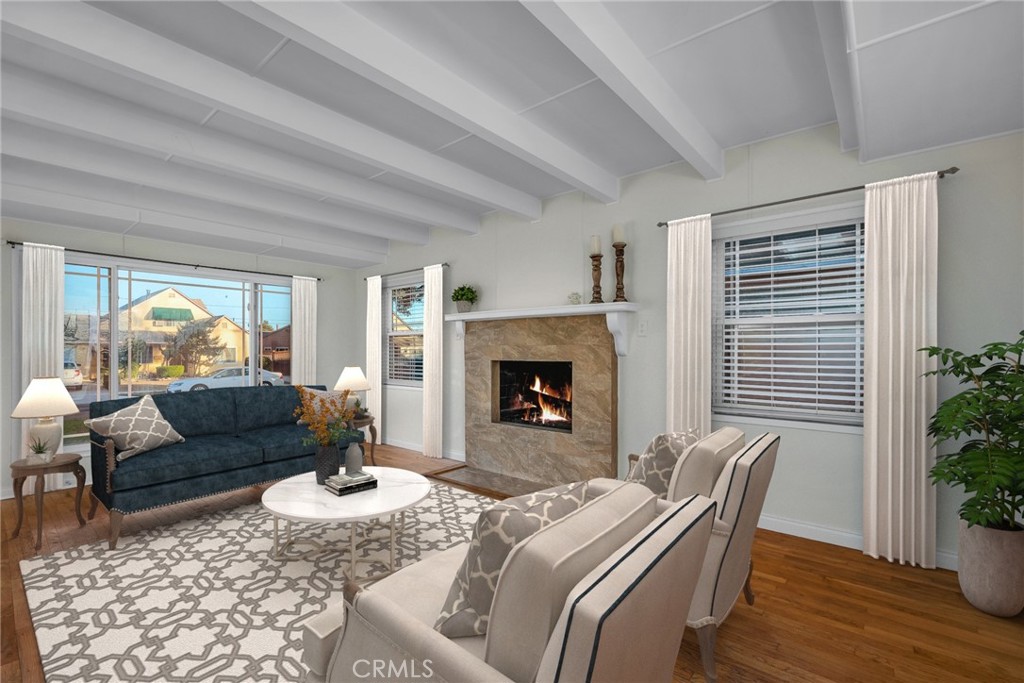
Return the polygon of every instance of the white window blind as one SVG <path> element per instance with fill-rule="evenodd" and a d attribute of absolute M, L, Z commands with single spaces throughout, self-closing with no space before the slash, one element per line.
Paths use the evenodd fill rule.
<path fill-rule="evenodd" d="M 861 425 L 863 410 L 864 272 L 863 221 L 779 232 L 749 237 L 715 240 L 712 247 L 715 267 L 713 321 L 713 409 L 715 413 Z"/>
<path fill-rule="evenodd" d="M 387 383 L 396 384 L 421 385 L 423 377 L 423 339 L 424 285 L 421 283 L 387 288 L 384 303 L 387 308 L 384 312 L 385 338 L 386 347 L 384 356 L 386 365 L 384 376 Z"/>

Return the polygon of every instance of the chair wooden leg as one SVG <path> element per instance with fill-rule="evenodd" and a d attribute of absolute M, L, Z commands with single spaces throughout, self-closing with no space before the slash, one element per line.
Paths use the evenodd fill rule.
<path fill-rule="evenodd" d="M 120 534 L 124 514 L 115 510 L 111 510 L 109 514 L 110 518 L 109 543 L 109 549 L 112 550 L 116 549 L 116 545 Z"/>
<path fill-rule="evenodd" d="M 748 605 L 753 605 L 756 597 L 751 586 L 751 579 L 753 568 L 753 563 L 751 559 L 748 568 L 748 574 L 747 574 L 743 589 L 745 599 Z"/>
<path fill-rule="evenodd" d="M 697 632 L 702 663 L 707 683 L 716 683 L 717 679 L 717 675 L 714 656 L 714 651 L 717 632 L 717 627 L 714 623 L 698 628 Z"/>
<path fill-rule="evenodd" d="M 99 503 L 99 499 L 95 495 L 90 492 L 90 506 L 87 517 L 91 521 L 94 517 L 98 508 Z"/>

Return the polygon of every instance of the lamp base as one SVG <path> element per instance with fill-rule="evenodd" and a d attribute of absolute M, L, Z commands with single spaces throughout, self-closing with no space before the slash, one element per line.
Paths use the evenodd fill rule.
<path fill-rule="evenodd" d="M 45 462 L 50 462 L 61 446 L 63 434 L 63 429 L 61 424 L 56 421 L 54 417 L 44 417 L 30 427 L 28 431 L 30 443 L 38 441 L 46 444 L 47 450 L 45 454 L 38 454 L 41 459 Z"/>

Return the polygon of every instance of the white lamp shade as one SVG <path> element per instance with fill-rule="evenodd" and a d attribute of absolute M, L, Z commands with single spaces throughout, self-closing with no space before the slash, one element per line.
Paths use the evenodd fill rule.
<path fill-rule="evenodd" d="M 334 388 L 337 391 L 364 391 L 369 390 L 371 386 L 360 367 L 354 366 L 349 366 L 344 368 Z"/>
<path fill-rule="evenodd" d="M 79 409 L 65 387 L 61 378 L 57 377 L 33 378 L 12 414 L 11 418 L 35 418 L 50 417 L 77 413 Z"/>

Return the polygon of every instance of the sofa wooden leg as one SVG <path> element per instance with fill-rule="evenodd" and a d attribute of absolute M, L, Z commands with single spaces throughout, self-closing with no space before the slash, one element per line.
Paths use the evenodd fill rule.
<path fill-rule="evenodd" d="M 109 515 L 110 517 L 109 542 L 109 549 L 112 550 L 116 549 L 116 545 L 120 534 L 124 514 L 118 511 L 111 510 Z"/>
<path fill-rule="evenodd" d="M 701 658 L 707 683 L 716 683 L 717 679 L 717 675 L 714 656 L 717 628 L 716 624 L 710 624 L 697 629 Z"/>
<path fill-rule="evenodd" d="M 753 563 L 751 559 L 748 568 L 748 574 L 747 574 L 743 589 L 745 599 L 748 605 L 753 605 L 755 600 L 755 595 L 751 586 L 751 580 L 753 568 Z"/>
<path fill-rule="evenodd" d="M 93 519 L 98 508 L 99 503 L 99 499 L 95 495 L 90 492 L 90 507 L 88 513 L 88 519 L 91 520 Z"/>

